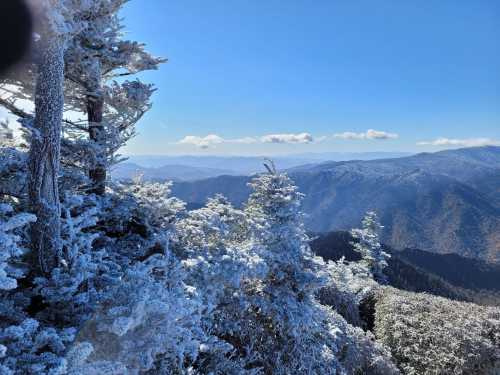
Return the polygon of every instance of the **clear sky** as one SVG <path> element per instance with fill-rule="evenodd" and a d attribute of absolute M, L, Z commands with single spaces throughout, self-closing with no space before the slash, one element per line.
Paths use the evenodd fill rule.
<path fill-rule="evenodd" d="M 273 0 L 131 0 L 123 13 L 128 37 L 146 43 L 151 53 L 170 59 L 158 71 L 145 73 L 140 78 L 155 83 L 158 89 L 154 97 L 154 106 L 137 127 L 140 134 L 124 151 L 133 154 L 271 154 L 330 151 L 428 151 L 447 148 L 500 142 L 500 0 Z"/>

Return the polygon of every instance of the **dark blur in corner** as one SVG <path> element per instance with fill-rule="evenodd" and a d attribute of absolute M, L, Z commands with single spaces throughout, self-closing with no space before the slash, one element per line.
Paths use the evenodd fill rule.
<path fill-rule="evenodd" d="M 0 44 L 1 48 L 0 59 L 0 76 L 5 74 L 8 69 L 12 67 L 23 58 L 30 45 L 32 32 L 32 19 L 31 14 L 24 0 L 0 0 Z"/>

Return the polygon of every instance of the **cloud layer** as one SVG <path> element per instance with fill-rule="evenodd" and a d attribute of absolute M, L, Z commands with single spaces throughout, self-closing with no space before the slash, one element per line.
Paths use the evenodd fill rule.
<path fill-rule="evenodd" d="M 384 140 L 399 139 L 399 134 L 371 129 L 369 129 L 365 132 L 351 132 L 349 131 L 328 136 L 316 137 L 307 132 L 297 133 L 270 134 L 259 137 L 250 137 L 227 139 L 215 134 L 210 134 L 206 136 L 197 136 L 189 135 L 177 142 L 177 144 L 190 145 L 203 149 L 211 148 L 223 144 L 303 144 L 318 143 L 328 139 L 361 140 Z M 417 142 L 418 146 L 455 147 L 474 147 L 490 145 L 500 145 L 500 140 L 488 138 L 473 138 L 459 139 L 442 137 L 432 140 Z"/>
<path fill-rule="evenodd" d="M 192 145 L 202 149 L 207 149 L 220 144 L 243 144 L 266 143 L 289 144 L 305 144 L 314 142 L 314 139 L 312 135 L 308 133 L 300 133 L 298 134 L 276 134 L 266 135 L 259 138 L 248 137 L 233 139 L 226 139 L 215 134 L 210 134 L 204 137 L 188 135 L 176 143 L 180 144 Z"/>
<path fill-rule="evenodd" d="M 301 133 L 297 134 L 272 134 L 261 137 L 261 142 L 266 143 L 277 143 L 281 144 L 285 143 L 290 144 L 305 144 L 314 142 L 314 139 L 312 135 L 308 133 Z"/>
<path fill-rule="evenodd" d="M 422 146 L 442 146 L 471 147 L 476 147 L 490 145 L 500 145 L 500 141 L 488 138 L 478 138 L 458 139 L 446 138 L 442 137 L 434 140 L 418 142 L 417 145 Z"/>
<path fill-rule="evenodd" d="M 353 140 L 382 140 L 395 139 L 400 138 L 398 134 L 375 130 L 373 129 L 369 129 L 365 132 L 358 133 L 354 132 L 346 132 L 334 134 L 334 138 Z"/>
<path fill-rule="evenodd" d="M 236 139 L 226 139 L 214 134 L 210 134 L 204 137 L 194 136 L 190 135 L 185 137 L 178 142 L 180 144 L 193 145 L 199 148 L 203 149 L 207 149 L 216 145 L 226 143 L 236 143 L 249 144 L 258 142 L 255 138 L 249 137 L 242 138 Z"/>

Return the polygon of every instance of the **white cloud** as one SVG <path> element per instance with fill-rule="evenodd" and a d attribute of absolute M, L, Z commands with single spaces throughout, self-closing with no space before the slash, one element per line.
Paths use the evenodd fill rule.
<path fill-rule="evenodd" d="M 224 139 L 214 134 L 211 134 L 204 137 L 194 136 L 190 135 L 185 137 L 178 142 L 180 144 L 194 145 L 195 146 L 204 149 L 208 148 L 211 146 L 218 144 L 223 143 Z"/>
<path fill-rule="evenodd" d="M 287 144 L 308 144 L 316 141 L 318 142 L 327 138 L 325 137 L 320 137 L 316 140 L 310 133 L 299 133 L 297 134 L 275 134 L 265 135 L 259 138 L 253 137 L 247 137 L 232 139 L 226 139 L 215 134 L 210 134 L 204 137 L 189 135 L 177 142 L 177 144 L 192 145 L 202 149 L 207 149 L 222 144 L 247 144 L 264 143 Z"/>
<path fill-rule="evenodd" d="M 185 137 L 178 142 L 180 144 L 194 145 L 195 146 L 202 149 L 207 149 L 216 145 L 226 143 L 236 143 L 249 144 L 257 142 L 257 140 L 253 138 L 249 137 L 242 138 L 236 139 L 226 139 L 214 134 L 210 134 L 204 137 L 194 136 L 190 135 Z"/>
<path fill-rule="evenodd" d="M 274 134 L 266 135 L 261 137 L 261 142 L 266 143 L 277 143 L 282 144 L 286 143 L 297 144 L 305 144 L 314 142 L 314 139 L 312 135 L 308 133 L 300 133 L 298 134 Z"/>
<path fill-rule="evenodd" d="M 445 146 L 470 147 L 474 147 L 490 145 L 500 145 L 500 140 L 495 140 L 488 138 L 479 138 L 457 139 L 453 139 L 441 137 L 431 141 L 426 141 L 418 142 L 417 145 L 422 146 Z"/>
<path fill-rule="evenodd" d="M 346 139 L 351 140 L 382 140 L 395 139 L 400 138 L 398 134 L 382 131 L 371 129 L 369 129 L 365 132 L 360 133 L 350 132 L 346 132 L 334 134 L 334 138 Z"/>

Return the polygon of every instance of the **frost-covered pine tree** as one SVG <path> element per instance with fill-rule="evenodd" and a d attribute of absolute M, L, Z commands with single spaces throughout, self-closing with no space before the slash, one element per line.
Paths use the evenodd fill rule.
<path fill-rule="evenodd" d="M 316 270 L 319 258 L 314 258 L 308 244 L 308 240 L 303 223 L 300 207 L 303 196 L 287 175 L 278 173 L 271 161 L 267 166 L 269 173 L 257 177 L 249 184 L 253 190 L 246 205 L 245 210 L 247 216 L 254 227 L 255 240 L 263 246 L 263 256 L 269 268 L 268 273 L 268 292 L 277 293 L 276 297 L 285 301 L 298 298 L 303 299 L 312 298 L 312 292 L 317 286 Z"/>
<path fill-rule="evenodd" d="M 83 185 L 91 192 L 100 194 L 104 192 L 107 169 L 123 159 L 117 153 L 120 148 L 135 135 L 135 125 L 151 107 L 150 98 L 154 91 L 153 85 L 126 78 L 143 71 L 155 69 L 166 60 L 154 57 L 145 51 L 144 44 L 124 39 L 122 19 L 117 15 L 128 0 L 54 0 L 54 5 L 63 10 L 58 17 L 58 23 L 73 26 L 66 35 L 64 58 L 64 117 L 62 121 L 63 138 L 61 145 L 63 181 L 69 180 L 68 185 L 74 189 L 76 184 Z M 19 119 L 28 129 L 33 120 L 36 97 L 35 83 L 38 72 L 38 62 L 30 60 L 21 67 L 0 80 L 0 105 Z M 44 2 L 33 1 L 33 8 L 43 14 Z"/>
<path fill-rule="evenodd" d="M 387 279 L 384 273 L 384 270 L 387 266 L 387 261 L 391 255 L 384 251 L 379 239 L 379 235 L 383 227 L 380 223 L 377 214 L 373 211 L 368 211 L 362 221 L 362 229 L 355 229 L 351 230 L 351 235 L 357 240 L 353 244 L 355 250 L 361 254 L 362 258 L 361 262 L 365 265 L 372 274 L 375 280 L 381 283 L 386 283 Z"/>
<path fill-rule="evenodd" d="M 68 82 L 67 96 L 68 110 L 87 115 L 87 124 L 82 120 L 68 123 L 65 128 L 69 146 L 78 149 L 85 148 L 91 183 L 90 191 L 100 195 L 104 194 L 107 169 L 118 160 L 116 153 L 135 133 L 135 125 L 146 111 L 150 109 L 150 98 L 154 90 L 152 85 L 143 83 L 139 80 L 131 81 L 123 81 L 123 77 L 131 76 L 142 71 L 155 69 L 165 60 L 153 57 L 145 51 L 143 44 L 123 39 L 122 20 L 118 14 L 128 0 L 93 0 L 82 3 L 75 15 L 76 21 L 85 21 L 85 26 L 71 41 L 65 57 L 66 63 L 65 75 Z M 88 144 L 81 141 L 87 132 Z"/>
<path fill-rule="evenodd" d="M 94 230 L 101 208 L 100 202 L 93 196 L 66 194 L 62 202 L 61 236 L 62 250 L 59 264 L 51 270 L 50 274 L 45 277 L 37 277 L 34 281 L 35 286 L 34 292 L 43 298 L 46 307 L 37 314 L 37 318 L 47 321 L 56 321 L 62 324 L 78 327 L 92 315 L 105 294 L 119 283 L 122 275 L 122 269 L 114 260 L 111 254 L 104 248 L 94 246 L 94 241 L 102 235 Z"/>
<path fill-rule="evenodd" d="M 390 374 L 397 372 L 386 350 L 376 345 L 358 328 L 352 327 L 338 314 L 326 306 L 321 305 L 316 298 L 317 291 L 324 285 L 323 275 L 324 263 L 312 254 L 301 218 L 300 204 L 303 196 L 287 175 L 278 172 L 271 163 L 266 166 L 269 172 L 254 179 L 250 184 L 253 190 L 246 206 L 245 211 L 253 227 L 254 239 L 260 246 L 259 254 L 266 263 L 267 271 L 263 279 L 249 280 L 245 287 L 249 305 L 242 320 L 249 323 L 240 326 L 239 336 L 249 341 L 249 352 L 255 357 L 254 366 L 262 366 L 264 373 L 283 374 L 328 374 L 351 373 Z M 247 338 L 259 337 L 258 341 Z"/>

